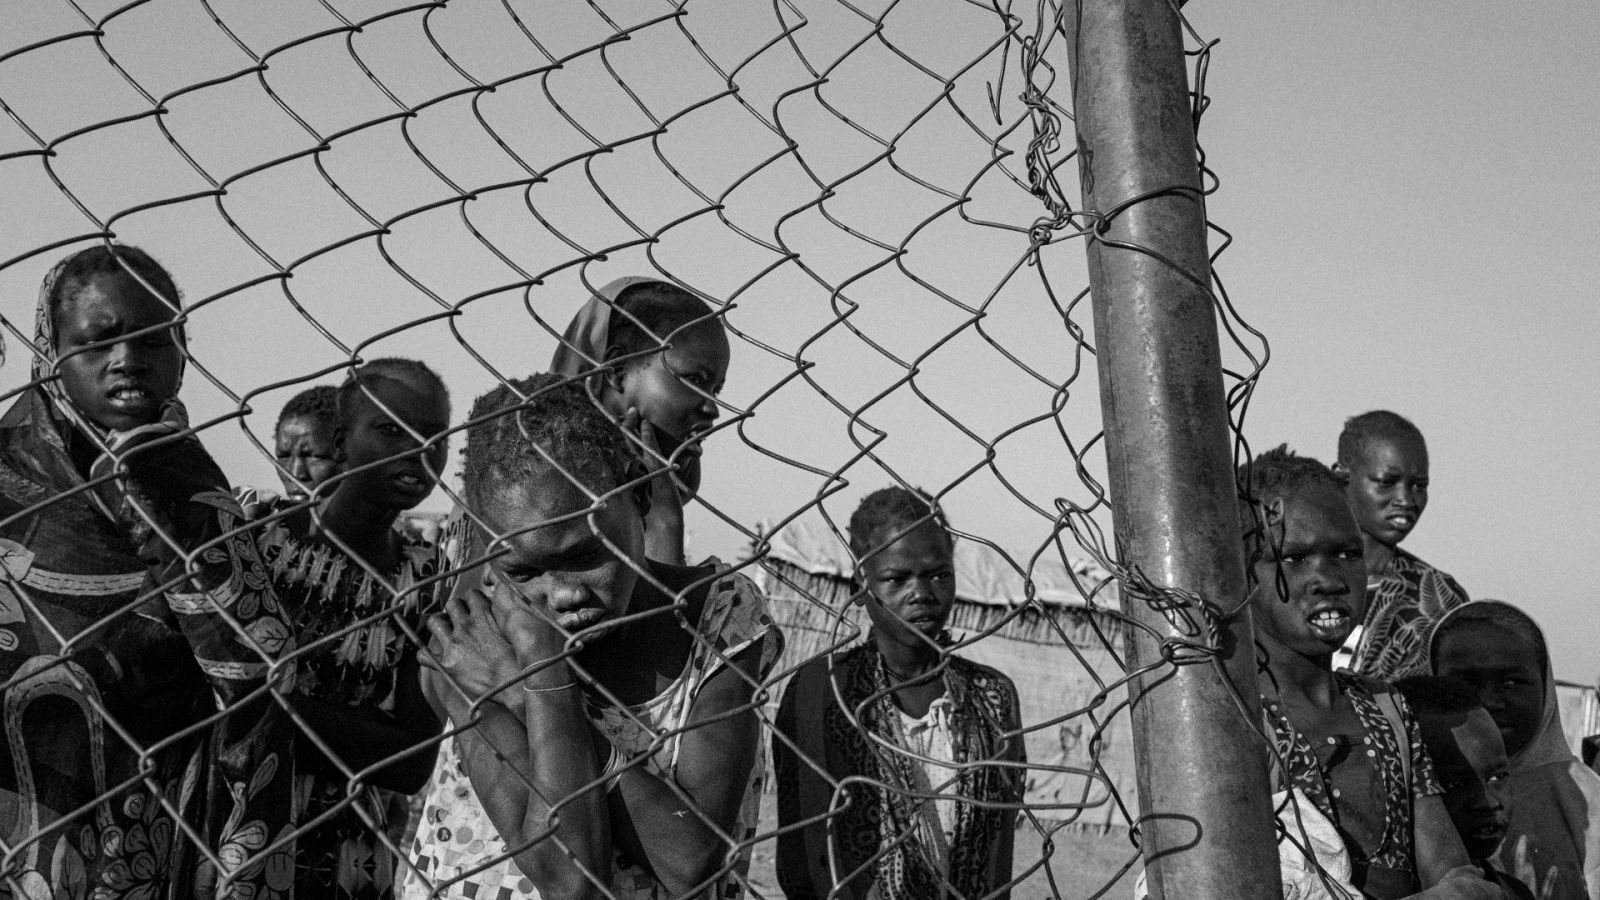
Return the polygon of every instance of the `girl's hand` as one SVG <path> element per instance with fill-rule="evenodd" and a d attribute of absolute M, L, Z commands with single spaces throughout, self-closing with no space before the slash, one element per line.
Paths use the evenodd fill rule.
<path fill-rule="evenodd" d="M 443 681 L 441 696 L 448 700 L 463 693 L 474 703 L 497 689 L 502 689 L 492 698 L 510 707 L 521 704 L 514 693 L 521 668 L 514 648 L 503 634 L 492 612 L 490 598 L 479 588 L 468 588 L 456 592 L 445 604 L 443 613 L 430 617 L 427 624 L 432 636 L 428 652 L 420 656 L 421 663 Z M 502 688 L 509 683 L 510 689 Z"/>
<path fill-rule="evenodd" d="M 661 450 L 654 428 L 635 408 L 630 408 L 621 421 L 624 431 L 637 441 L 638 455 L 651 478 L 650 508 L 646 518 L 646 548 L 648 557 L 680 565 L 685 563 L 684 542 L 683 507 L 686 491 L 680 489 L 674 468 L 668 465 Z"/>
<path fill-rule="evenodd" d="M 646 471 L 653 476 L 670 467 L 662 450 L 654 426 L 645 418 L 637 407 L 629 407 L 621 420 L 620 424 Z"/>
<path fill-rule="evenodd" d="M 493 619 L 521 667 L 526 667 L 550 660 L 563 654 L 567 648 L 567 636 L 555 623 L 555 614 L 547 608 L 537 604 L 505 579 L 490 575 L 486 578 L 490 608 Z M 530 676 L 529 687 L 537 687 L 549 679 L 536 672 Z"/>

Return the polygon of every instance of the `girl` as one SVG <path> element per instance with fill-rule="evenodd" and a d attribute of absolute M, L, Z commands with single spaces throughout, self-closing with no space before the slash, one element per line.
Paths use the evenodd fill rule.
<path fill-rule="evenodd" d="M 420 361 L 390 358 L 371 361 L 355 368 L 335 396 L 339 424 L 333 436 L 331 455 L 348 470 L 329 484 L 333 491 L 313 515 L 304 502 L 280 501 L 265 511 L 272 520 L 259 532 L 258 545 L 302 645 L 299 683 L 290 702 L 316 740 L 301 741 L 294 820 L 311 826 L 297 838 L 296 889 L 300 897 L 382 900 L 393 897 L 399 845 L 407 815 L 407 796 L 420 790 L 431 771 L 432 753 L 416 752 L 365 774 L 353 800 L 349 784 L 353 774 L 420 747 L 430 750 L 441 726 L 419 691 L 418 635 L 433 604 L 433 576 L 439 571 L 434 548 L 396 528 L 399 513 L 417 506 L 432 490 L 445 460 L 450 407 L 448 393 L 440 377 Z"/>
<path fill-rule="evenodd" d="M 646 554 L 651 558 L 679 565 L 684 564 L 683 502 L 700 488 L 701 439 L 718 417 L 717 397 L 724 385 L 731 352 L 723 324 L 705 301 L 672 284 L 639 277 L 625 277 L 607 284 L 594 295 L 569 324 L 552 361 L 552 372 L 573 377 L 603 368 L 606 372 L 593 380 L 591 390 L 606 411 L 628 431 L 649 471 L 655 472 L 671 460 L 677 467 L 673 477 L 652 481 L 646 536 Z"/>
<path fill-rule="evenodd" d="M 1434 624 L 1445 613 L 1469 601 L 1468 595 L 1451 576 L 1398 546 L 1418 524 L 1429 500 L 1429 459 L 1423 434 L 1412 422 L 1395 413 L 1379 409 L 1348 419 L 1338 439 L 1338 459 L 1332 471 L 1344 481 L 1347 498 L 1362 536 L 1366 571 L 1367 612 L 1353 647 L 1351 668 L 1358 673 L 1389 682 L 1428 671 L 1427 640 Z"/>
<path fill-rule="evenodd" d="M 777 726 L 784 738 L 773 746 L 779 801 L 778 880 L 790 900 L 827 897 L 920 900 L 949 897 L 1009 897 L 1013 828 L 1022 793 L 1025 761 L 1017 691 L 1006 675 L 949 653 L 945 624 L 955 600 L 953 542 L 941 515 L 928 495 L 892 486 L 869 495 L 850 518 L 849 534 L 872 630 L 864 644 L 801 666 L 783 695 Z"/>
<path fill-rule="evenodd" d="M 122 897 L 281 896 L 290 886 L 289 788 L 291 724 L 264 695 L 275 656 L 294 646 L 250 539 L 235 534 L 240 514 L 226 481 L 191 430 L 177 396 L 187 354 L 178 293 L 169 274 L 142 250 L 107 243 L 69 256 L 44 279 L 37 311 L 32 382 L 0 420 L 0 551 L 6 557 L 0 599 L 0 661 L 7 746 L 0 781 L 0 825 L 10 856 L 4 873 L 9 891 L 28 896 Z M 169 802 L 204 842 L 199 846 L 170 818 Z"/>
<path fill-rule="evenodd" d="M 1500 893 L 1472 866 L 1440 797 L 1441 791 L 1414 715 L 1389 685 L 1332 668 L 1332 659 L 1363 612 L 1365 596 L 1362 539 L 1337 478 L 1325 465 L 1280 446 L 1241 468 L 1240 478 L 1254 504 L 1245 511 L 1268 540 L 1253 562 L 1254 590 L 1251 601 L 1256 640 L 1267 664 L 1260 677 L 1264 713 L 1272 727 L 1283 787 L 1297 789 L 1337 828 L 1351 854 L 1353 884 L 1375 900 L 1413 896 L 1497 898 Z"/>
<path fill-rule="evenodd" d="M 474 404 L 465 452 L 464 491 L 476 531 L 468 546 L 480 569 L 461 576 L 445 614 L 430 620 L 439 667 L 424 678 L 429 697 L 458 730 L 443 745 L 405 886 L 405 897 L 650 898 L 740 896 L 759 799 L 761 736 L 754 696 L 781 649 L 781 638 L 765 612 L 765 599 L 749 580 L 713 563 L 686 568 L 646 559 L 644 516 L 650 490 L 632 449 L 583 387 L 552 374 L 497 387 Z"/>
<path fill-rule="evenodd" d="M 1529 616 L 1508 603 L 1481 600 L 1458 608 L 1439 621 L 1429 644 L 1435 673 L 1461 680 L 1476 690 L 1501 733 L 1510 762 L 1509 773 L 1500 788 L 1509 816 L 1507 835 L 1491 862 L 1528 885 L 1541 900 L 1595 900 L 1600 897 L 1600 778 L 1571 753 L 1561 723 L 1552 669 L 1542 632 Z"/>
<path fill-rule="evenodd" d="M 329 384 L 307 389 L 294 396 L 282 409 L 274 431 L 274 453 L 286 497 L 302 499 L 341 470 L 335 457 L 334 440 L 338 426 L 337 389 Z"/>

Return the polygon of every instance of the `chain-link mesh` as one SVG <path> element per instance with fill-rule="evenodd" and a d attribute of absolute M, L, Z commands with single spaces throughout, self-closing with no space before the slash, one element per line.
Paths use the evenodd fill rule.
<path fill-rule="evenodd" d="M 981 852 L 1013 896 L 1094 897 L 1130 891 L 1137 850 L 1122 603 L 1158 597 L 1122 566 L 1102 531 L 1109 523 L 1084 245 L 1099 221 L 1077 198 L 1067 44 L 1055 2 L 429 2 L 50 1 L 11 7 L 0 54 L 0 173 L 8 213 L 0 246 L 0 309 L 11 347 L 7 401 L 0 648 L 7 656 L 4 876 L 17 896 L 147 897 L 220 879 L 244 896 L 354 895 L 536 896 L 534 884 L 604 883 L 603 896 L 670 896 L 704 888 L 778 897 L 779 846 L 806 824 L 779 821 L 774 751 L 832 790 L 835 839 L 848 822 L 918 820 L 870 839 L 862 870 L 914 865 L 919 841 L 977 834 L 975 807 L 904 800 L 950 794 L 994 768 L 1021 793 L 991 802 L 1009 838 Z M 1018 723 L 990 722 L 991 740 L 1027 751 L 987 768 L 908 748 L 904 722 L 873 733 L 868 702 L 847 716 L 893 778 L 845 774 L 810 748 L 821 718 L 778 729 L 781 696 L 804 665 L 870 642 L 846 522 L 868 491 L 899 483 L 934 494 L 956 533 L 955 600 L 938 672 L 949 679 L 957 657 L 997 669 L 1016 687 Z M 597 376 L 566 374 L 598 397 L 662 345 L 608 358 L 606 342 L 574 346 L 568 323 L 584 314 L 604 286 L 623 275 L 655 278 L 708 300 L 731 345 L 725 387 L 685 376 L 678 383 L 717 408 L 702 456 L 647 447 L 631 409 L 600 403 L 646 464 L 620 473 L 544 442 L 539 460 L 483 458 L 480 494 L 431 448 L 489 438 L 495 423 L 562 390 L 519 382 L 561 346 L 599 366 Z M 80 344 L 35 343 L 32 302 L 50 266 L 67 253 L 113 241 L 150 250 L 182 289 L 188 415 L 129 432 L 62 418 L 80 405 L 66 372 L 129 334 L 76 328 Z M 515 633 L 500 605 L 444 607 L 445 588 L 489 554 L 514 563 L 552 533 L 599 539 L 592 567 L 620 566 L 659 601 L 610 622 L 681 666 L 635 684 L 610 677 L 596 631 L 496 677 L 466 678 L 474 640 Z M 430 394 L 415 373 L 356 384 L 345 407 L 381 410 L 404 450 L 349 468 L 308 501 L 245 491 L 245 519 L 218 497 L 195 434 L 234 486 L 303 473 L 274 463 L 276 412 L 292 395 L 382 356 L 422 359 L 449 384 L 453 430 L 438 436 L 416 424 Z M 443 479 L 427 509 L 461 509 L 446 527 L 365 546 L 313 508 L 340 487 L 394 477 Z M 719 555 L 728 569 L 652 567 L 612 518 L 661 484 L 667 462 L 703 473 L 683 512 L 689 561 Z M 1214 282 L 1236 424 L 1266 351 Z M 506 498 L 506 469 L 545 474 L 552 466 L 579 487 L 566 506 Z M 595 752 L 556 757 L 539 735 L 575 735 L 568 676 L 607 737 Z M 1204 110 L 1209 43 L 1189 31 L 1195 124 Z M 748 772 L 759 806 L 741 805 L 720 771 Z M 470 398 L 511 383 L 503 404 L 469 417 Z M 165 323 L 143 320 L 133 342 L 160 343 Z M 655 335 L 680 348 L 693 328 Z M 1199 622 L 1191 651 L 1215 646 Z M 587 623 L 555 613 L 566 635 Z M 540 430 L 517 418 L 523 444 Z"/>

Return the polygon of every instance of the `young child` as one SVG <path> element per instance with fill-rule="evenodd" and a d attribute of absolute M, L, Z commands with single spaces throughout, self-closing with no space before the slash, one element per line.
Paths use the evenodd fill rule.
<path fill-rule="evenodd" d="M 1240 478 L 1253 502 L 1244 512 L 1266 540 L 1252 551 L 1252 610 L 1256 640 L 1267 662 L 1259 680 L 1265 712 L 1272 727 L 1284 785 L 1300 790 L 1339 830 L 1350 852 L 1353 884 L 1376 900 L 1408 897 L 1427 887 L 1437 896 L 1494 898 L 1498 893 L 1472 866 L 1439 796 L 1441 792 L 1416 721 L 1406 704 L 1383 683 L 1332 668 L 1332 658 L 1364 611 L 1362 540 L 1337 479 L 1325 465 L 1279 446 L 1240 468 Z"/>
<path fill-rule="evenodd" d="M 1428 503 L 1429 469 L 1427 449 L 1421 432 L 1408 420 L 1390 411 L 1373 411 L 1348 419 L 1339 438 L 1335 472 L 1345 482 L 1347 498 L 1362 535 L 1366 569 L 1367 611 L 1353 651 L 1352 669 L 1361 674 L 1389 682 L 1412 674 L 1427 674 L 1427 640 L 1434 623 L 1445 613 L 1469 601 L 1466 592 L 1450 576 L 1398 547 L 1416 526 Z"/>
<path fill-rule="evenodd" d="M 308 739 L 300 743 L 294 819 L 308 827 L 296 840 L 296 883 L 298 896 L 350 900 L 385 900 L 393 897 L 408 796 L 420 790 L 430 774 L 440 722 L 420 692 L 418 654 L 427 616 L 437 610 L 432 579 L 439 570 L 435 549 L 396 527 L 399 514 L 423 501 L 434 487 L 446 459 L 450 404 L 447 389 L 435 371 L 415 360 L 385 357 L 359 365 L 336 391 L 337 424 L 330 453 L 348 469 L 327 485 L 333 489 L 314 514 L 303 500 L 282 499 L 260 514 L 270 520 L 258 534 L 258 547 L 302 646 L 293 709 L 332 754 Z M 414 749 L 422 750 L 363 776 L 364 785 L 352 800 L 349 787 L 352 774 Z"/>
<path fill-rule="evenodd" d="M 337 389 L 329 384 L 306 389 L 293 397 L 281 410 L 274 432 L 274 452 L 286 498 L 302 499 L 341 470 L 333 447 L 338 426 Z"/>
<path fill-rule="evenodd" d="M 221 472 L 189 429 L 178 394 L 188 354 L 177 289 L 165 268 L 134 246 L 104 244 L 73 254 L 50 271 L 39 294 L 32 379 L 0 420 L 0 654 L 5 730 L 0 786 L 0 837 L 6 848 L 5 896 L 123 898 L 207 896 L 225 880 L 230 896 L 269 896 L 287 886 L 292 725 L 263 693 L 276 657 L 294 646 L 249 537 L 238 533 L 240 513 Z M 181 827 L 162 800 L 180 805 Z"/>
<path fill-rule="evenodd" d="M 1005 674 L 949 653 L 945 625 L 955 600 L 953 542 L 940 512 L 926 493 L 891 486 L 868 495 L 849 520 L 850 543 L 872 631 L 860 645 L 802 665 L 784 692 L 777 723 L 781 736 L 773 746 L 779 804 L 778 879 L 787 897 L 901 900 L 1010 896 L 1013 831 L 1026 770 L 1017 690 Z"/>
<path fill-rule="evenodd" d="M 467 557 L 479 566 L 461 575 L 445 613 L 430 620 L 438 669 L 426 672 L 428 696 L 454 727 L 442 746 L 404 888 L 407 898 L 739 897 L 757 820 L 763 746 L 756 695 L 783 644 L 754 583 L 714 562 L 688 569 L 645 558 L 644 514 L 651 490 L 634 450 L 581 383 L 541 374 L 491 390 L 474 404 L 465 452 L 463 493 L 476 531 Z"/>
<path fill-rule="evenodd" d="M 1456 679 L 1433 676 L 1411 676 L 1395 685 L 1416 713 L 1429 754 L 1442 787 L 1445 806 L 1472 862 L 1512 900 L 1533 900 L 1527 885 L 1495 869 L 1488 860 L 1498 849 L 1506 833 L 1506 815 L 1501 795 L 1509 764 L 1500 732 L 1472 689 Z"/>
<path fill-rule="evenodd" d="M 1532 619 L 1511 604 L 1479 600 L 1448 613 L 1436 626 L 1430 645 L 1435 674 L 1457 678 L 1475 690 L 1500 731 L 1511 763 L 1501 790 L 1508 810 L 1508 831 L 1493 864 L 1529 885 L 1540 899 L 1600 898 L 1600 778 L 1572 754 L 1561 724 L 1555 684 L 1543 635 Z"/>
<path fill-rule="evenodd" d="M 552 362 L 552 372 L 573 377 L 605 367 L 604 375 L 595 379 L 591 388 L 605 409 L 634 439 L 639 455 L 651 472 L 664 467 L 668 459 L 678 467 L 674 477 L 652 481 L 645 551 L 650 558 L 681 565 L 685 562 L 683 503 L 700 488 L 702 439 L 720 413 L 715 399 L 723 387 L 731 355 L 724 325 L 705 301 L 673 284 L 639 277 L 624 277 L 607 284 L 592 297 L 568 325 Z"/>

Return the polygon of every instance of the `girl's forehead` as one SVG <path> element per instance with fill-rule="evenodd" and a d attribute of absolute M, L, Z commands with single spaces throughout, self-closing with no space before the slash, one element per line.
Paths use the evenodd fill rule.
<path fill-rule="evenodd" d="M 366 379 L 353 392 L 353 398 L 361 405 L 357 409 L 381 412 L 385 407 L 391 412 L 404 418 L 422 420 L 449 419 L 449 399 L 436 386 L 414 379 L 406 379 L 385 374 Z"/>
<path fill-rule="evenodd" d="M 97 273 L 84 279 L 68 284 L 55 311 L 57 319 L 137 321 L 146 324 L 153 324 L 174 319 L 178 313 L 171 301 L 154 293 L 127 273 Z"/>
<path fill-rule="evenodd" d="M 896 539 L 868 558 L 866 562 L 880 561 L 890 557 L 927 557 L 948 560 L 953 557 L 953 541 L 947 531 L 936 523 L 929 521 L 918 525 L 910 532 L 901 534 L 909 523 L 889 523 L 876 528 L 873 536 L 874 546 L 881 545 L 885 540 Z"/>
<path fill-rule="evenodd" d="M 310 415 L 296 415 L 281 419 L 276 428 L 277 434 L 281 437 L 303 437 L 315 439 L 330 436 L 334 429 L 333 425 L 316 416 Z"/>
<path fill-rule="evenodd" d="M 503 526 L 509 529 L 526 528 L 541 522 L 567 521 L 550 527 L 576 527 L 592 531 L 587 512 L 598 504 L 567 475 L 550 465 L 533 464 L 508 471 L 497 467 L 490 475 L 488 498 Z M 603 507 L 596 509 L 593 517 L 603 530 L 613 530 L 626 520 L 633 507 L 631 494 L 625 492 L 607 498 Z M 567 466 L 569 472 L 575 467 Z"/>
<path fill-rule="evenodd" d="M 671 346 L 667 353 L 675 362 L 690 363 L 714 369 L 725 370 L 730 360 L 731 350 L 729 341 L 720 321 L 712 320 L 694 325 L 671 338 Z"/>
<path fill-rule="evenodd" d="M 1439 640 L 1438 653 L 1441 662 L 1459 670 L 1504 668 L 1510 666 L 1536 669 L 1538 665 L 1538 653 L 1536 645 L 1528 637 L 1505 625 L 1496 622 L 1479 620 L 1462 623 L 1445 632 Z"/>
<path fill-rule="evenodd" d="M 1428 458 L 1425 442 L 1416 435 L 1402 434 L 1387 435 L 1381 434 L 1368 437 L 1359 444 L 1357 460 L 1371 466 L 1386 463 L 1413 466 L 1426 466 Z"/>

